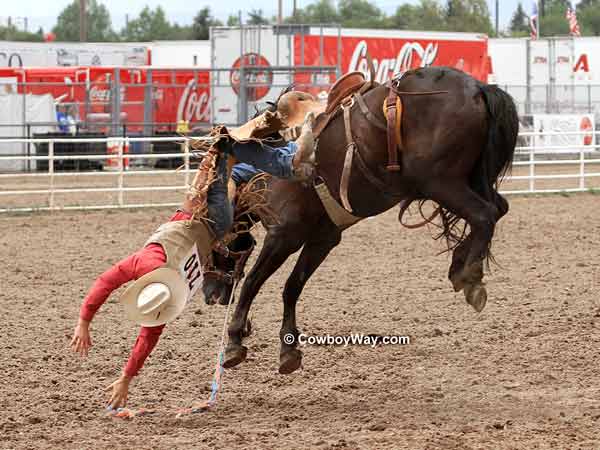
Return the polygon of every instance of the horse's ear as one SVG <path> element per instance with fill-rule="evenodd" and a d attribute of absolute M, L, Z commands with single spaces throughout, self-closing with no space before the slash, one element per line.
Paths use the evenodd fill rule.
<path fill-rule="evenodd" d="M 370 77 L 369 76 L 369 81 L 373 83 L 375 82 L 375 70 L 373 61 L 371 56 L 368 50 L 367 50 L 366 54 L 366 58 L 368 66 Z"/>
<path fill-rule="evenodd" d="M 280 95 L 278 97 L 276 102 L 284 95 L 294 90 L 295 85 L 293 84 L 295 83 L 291 83 L 281 91 Z"/>

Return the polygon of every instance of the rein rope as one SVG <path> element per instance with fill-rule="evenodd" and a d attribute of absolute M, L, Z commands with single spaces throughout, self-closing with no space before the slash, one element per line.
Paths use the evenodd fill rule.
<path fill-rule="evenodd" d="M 219 348 L 217 355 L 215 369 L 211 386 L 211 392 L 208 399 L 190 408 L 182 409 L 177 413 L 176 418 L 179 418 L 185 415 L 205 412 L 215 408 L 217 404 L 218 395 L 222 386 L 222 378 L 224 370 L 223 366 L 226 342 L 227 338 L 227 327 L 231 306 L 235 300 L 235 294 L 239 281 L 239 279 L 235 281 L 232 293 L 232 298 L 228 304 L 225 312 Z"/>

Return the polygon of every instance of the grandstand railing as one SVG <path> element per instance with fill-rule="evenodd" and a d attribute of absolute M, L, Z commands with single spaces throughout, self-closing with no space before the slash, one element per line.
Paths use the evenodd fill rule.
<path fill-rule="evenodd" d="M 0 139 L 1 144 L 48 143 L 48 154 L 32 156 L 18 155 L 0 156 L 0 168 L 5 161 L 48 161 L 47 172 L 0 172 L 0 213 L 40 211 L 155 207 L 177 206 L 182 203 L 173 198 L 173 193 L 182 198 L 195 170 L 189 166 L 193 156 L 193 141 L 204 137 L 144 137 L 70 138 L 20 138 Z M 520 144 L 516 149 L 512 173 L 506 177 L 500 191 L 505 194 L 534 194 L 580 192 L 600 189 L 600 146 L 596 142 L 596 131 L 582 132 L 568 132 L 520 133 Z M 79 143 L 118 143 L 117 152 L 97 155 L 56 155 L 54 151 L 55 144 L 60 142 Z M 110 171 L 59 172 L 54 169 L 56 160 L 117 160 L 117 166 Z M 178 153 L 128 153 L 124 151 L 133 142 L 166 142 L 180 143 L 182 152 Z M 141 159 L 145 161 L 174 158 L 183 159 L 183 166 L 174 170 L 146 168 L 141 167 L 128 169 L 125 164 L 125 160 Z M 569 145 L 535 146 L 535 138 L 543 136 L 587 136 L 592 141 L 587 145 Z M 91 205 L 81 201 L 58 201 L 59 197 L 67 197 L 71 194 L 91 194 L 95 193 L 115 194 L 110 201 Z M 125 196 L 132 193 L 172 194 L 170 199 L 136 200 L 127 202 Z M 114 186 L 97 186 L 98 182 L 80 183 L 81 179 L 113 178 Z M 156 179 L 171 174 L 178 178 L 176 182 L 157 186 Z M 128 186 L 126 181 L 136 177 L 148 181 L 142 185 Z M 74 185 L 66 187 L 57 186 L 57 180 L 74 180 Z M 29 202 L 27 198 L 38 196 L 37 202 Z M 32 181 L 35 187 L 23 187 Z M 37 185 L 45 181 L 41 187 Z M 40 195 L 45 201 L 39 200 Z"/>

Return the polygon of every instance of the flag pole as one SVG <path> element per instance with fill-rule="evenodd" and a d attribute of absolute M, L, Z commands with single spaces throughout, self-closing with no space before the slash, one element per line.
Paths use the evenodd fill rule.
<path fill-rule="evenodd" d="M 542 15 L 539 8 L 539 0 L 536 0 L 536 8 L 538 12 L 538 16 L 536 21 L 537 35 L 537 39 L 540 39 L 541 37 L 540 30 L 540 26 Z"/>

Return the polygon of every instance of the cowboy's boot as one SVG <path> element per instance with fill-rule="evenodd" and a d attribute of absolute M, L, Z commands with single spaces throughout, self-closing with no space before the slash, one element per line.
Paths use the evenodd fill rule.
<path fill-rule="evenodd" d="M 292 166 L 294 178 L 298 180 L 305 180 L 309 178 L 313 175 L 315 162 L 315 142 L 313 132 L 313 127 L 315 119 L 314 113 L 310 112 L 306 115 L 300 135 L 296 141 L 297 147 L 298 147 L 292 161 Z"/>

